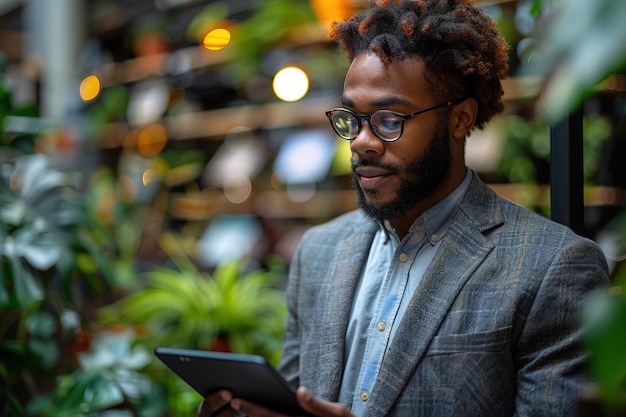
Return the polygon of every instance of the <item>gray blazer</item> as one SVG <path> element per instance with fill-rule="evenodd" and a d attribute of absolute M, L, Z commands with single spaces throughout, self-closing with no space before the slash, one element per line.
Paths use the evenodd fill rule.
<path fill-rule="evenodd" d="M 581 306 L 591 290 L 609 281 L 606 260 L 596 244 L 574 234 L 571 230 L 500 198 L 475 176 L 449 230 L 415 294 L 386 355 L 374 390 L 370 393 L 367 416 L 433 416 L 442 417 L 465 416 L 573 416 L 577 394 L 587 380 L 583 372 L 584 356 L 579 350 L 580 333 L 579 320 Z M 359 210 L 310 229 L 301 239 L 291 264 L 287 297 L 289 310 L 283 356 L 278 370 L 292 383 L 305 386 L 321 398 L 337 401 L 344 364 L 344 341 L 354 292 L 376 228 Z"/>

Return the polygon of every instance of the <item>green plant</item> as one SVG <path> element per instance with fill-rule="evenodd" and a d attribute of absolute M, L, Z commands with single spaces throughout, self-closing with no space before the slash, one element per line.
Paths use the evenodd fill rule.
<path fill-rule="evenodd" d="M 48 158 L 42 155 L 22 155 L 0 165 L 0 352 L 14 358 L 15 362 L 0 367 L 0 375 L 7 388 L 6 393 L 15 415 L 19 415 L 18 405 L 39 389 L 35 381 L 50 373 L 54 367 L 62 366 L 61 345 L 70 345 L 74 333 L 80 324 L 76 295 L 86 289 L 94 294 L 101 290 L 102 282 L 97 274 L 82 268 L 81 257 L 88 257 L 105 266 L 104 254 L 90 251 L 95 249 L 82 229 L 87 223 L 79 194 L 73 189 L 74 177 L 51 166 Z M 18 395 L 13 388 L 23 393 Z"/>
<path fill-rule="evenodd" d="M 262 355 L 275 364 L 279 361 L 286 314 L 286 306 L 283 292 L 275 287 L 279 279 L 285 275 L 282 261 L 271 261 L 268 269 L 245 271 L 243 262 L 229 262 L 218 266 L 213 273 L 199 271 L 183 252 L 174 236 L 170 234 L 163 234 L 159 243 L 175 264 L 175 268 L 157 267 L 145 273 L 145 287 L 132 292 L 114 303 L 100 309 L 101 322 L 105 325 L 130 325 L 139 326 L 144 334 L 137 341 L 151 351 L 158 346 L 180 347 L 213 350 L 228 350 L 241 353 L 253 353 Z M 166 394 L 170 415 L 187 415 L 194 410 L 201 399 L 167 369 L 155 365 L 151 379 L 159 382 Z"/>
<path fill-rule="evenodd" d="M 151 349 L 160 346 L 172 346 L 207 349 L 215 348 L 218 342 L 227 341 L 227 349 L 238 352 L 262 354 L 275 364 L 279 356 L 286 311 L 284 293 L 274 287 L 284 272 L 282 262 L 273 262 L 269 270 L 244 271 L 242 262 L 229 262 L 218 266 L 212 275 L 199 271 L 181 250 L 172 235 L 164 234 L 160 241 L 162 247 L 170 256 L 177 268 L 158 267 L 144 274 L 147 280 L 145 288 L 131 293 L 117 302 L 100 310 L 104 323 L 144 325 L 148 326 L 145 342 Z"/>
<path fill-rule="evenodd" d="M 89 351 L 78 356 L 80 367 L 74 371 L 57 377 L 55 389 L 51 393 L 37 396 L 29 403 L 28 414 L 43 417 L 75 417 L 92 416 L 103 411 L 113 409 L 126 409 L 131 415 L 147 417 L 164 415 L 165 406 L 160 390 L 144 370 L 153 362 L 152 355 L 141 345 L 134 344 L 135 336 L 131 329 L 121 332 L 113 332 L 107 331 L 99 333 L 91 345 Z"/>
<path fill-rule="evenodd" d="M 263 55 L 274 47 L 279 47 L 295 28 L 300 28 L 306 24 L 311 24 L 315 22 L 315 16 L 309 2 L 301 1 L 270 0 L 261 2 L 255 2 L 250 9 L 251 13 L 246 19 L 232 25 L 231 29 L 235 33 L 227 51 L 232 58 L 227 67 L 227 76 L 233 79 L 236 85 L 240 85 L 251 78 L 263 72 Z M 216 25 L 223 24 L 229 13 L 229 2 L 220 1 L 211 3 L 203 12 L 198 14 L 194 20 L 189 26 L 187 35 L 194 40 L 201 39 L 206 33 L 206 29 Z"/>
<path fill-rule="evenodd" d="M 539 34 L 542 59 L 530 60 L 523 65 L 521 73 L 541 74 L 545 79 L 541 98 L 536 105 L 538 114 L 547 121 L 554 122 L 562 119 L 570 112 L 578 108 L 610 75 L 622 72 L 626 69 L 626 25 L 622 24 L 626 16 L 626 2 L 609 0 L 533 0 L 533 12 L 539 21 L 547 21 L 550 25 L 537 25 L 547 30 Z M 626 266 L 623 258 L 616 263 L 611 276 L 611 290 L 601 289 L 591 299 L 583 316 L 583 324 L 585 331 L 585 343 L 590 353 L 589 365 L 592 376 L 596 379 L 599 390 L 598 398 L 605 407 L 606 415 L 624 415 L 626 396 L 626 307 Z M 614 231 L 623 254 L 626 247 L 626 211 L 623 210 L 617 221 L 617 226 Z"/>
<path fill-rule="evenodd" d="M 79 191 L 80 178 L 76 171 L 60 169 L 53 164 L 54 156 L 34 153 L 38 142 L 36 111 L 31 107 L 13 109 L 9 92 L 0 85 L 0 200 L 0 355 L 3 359 L 0 365 L 0 388 L 2 392 L 0 415 L 22 416 L 26 413 L 24 406 L 32 397 L 53 387 L 55 373 L 75 368 L 72 355 L 76 334 L 85 322 L 84 307 L 102 294 L 113 273 L 111 260 L 113 253 L 103 241 L 102 230 L 89 213 L 86 196 Z M 23 117 L 24 124 L 30 126 L 31 133 L 6 132 L 3 122 L 14 116 Z"/>
<path fill-rule="evenodd" d="M 626 2 L 611 0 L 532 0 L 531 13 L 536 17 L 538 30 L 537 34 L 540 58 L 529 60 L 523 64 L 520 73 L 525 74 L 540 74 L 545 77 L 542 99 L 537 103 L 537 112 L 544 118 L 553 122 L 560 120 L 571 111 L 580 107 L 586 98 L 593 94 L 599 84 L 612 74 L 622 72 L 626 67 L 626 27 L 623 23 L 626 13 Z"/>
<path fill-rule="evenodd" d="M 544 121 L 536 119 L 528 119 L 519 115 L 512 114 L 502 118 L 495 122 L 503 138 L 503 150 L 496 172 L 506 177 L 509 182 L 533 184 L 539 180 L 537 166 L 538 162 L 548 165 L 550 160 L 550 136 L 549 125 Z M 595 174 L 603 142 L 611 136 L 611 125 L 607 117 L 599 115 L 588 115 L 583 117 L 583 152 L 584 158 L 583 165 L 585 182 L 591 182 Z"/>
<path fill-rule="evenodd" d="M 626 406 L 626 264 L 622 256 L 621 262 L 617 263 L 612 275 L 612 285 L 609 290 L 601 289 L 595 292 L 588 302 L 583 317 L 583 323 L 585 330 L 585 344 L 590 353 L 589 364 L 590 371 L 597 381 L 599 395 L 608 415 L 623 415 Z M 616 220 L 616 231 L 618 252 L 623 254 L 626 250 L 626 211 Z"/>

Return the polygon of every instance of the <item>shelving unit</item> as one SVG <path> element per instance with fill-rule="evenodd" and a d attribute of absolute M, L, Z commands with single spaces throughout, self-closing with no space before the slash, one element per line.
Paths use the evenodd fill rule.
<path fill-rule="evenodd" d="M 296 103 L 271 102 L 254 104 L 249 103 L 205 110 L 201 109 L 175 114 L 167 114 L 159 121 L 165 128 L 169 144 L 197 141 L 201 144 L 210 142 L 212 147 L 219 146 L 229 131 L 236 126 L 244 126 L 252 130 L 269 131 L 277 129 L 328 128 L 323 112 L 336 105 L 338 92 L 319 91 Z M 314 221 L 335 215 L 355 207 L 353 192 L 348 189 L 330 189 L 318 190 L 312 199 L 304 204 L 291 200 L 287 193 L 270 189 L 255 189 L 249 199 L 239 204 L 229 203 L 220 192 L 214 190 L 190 191 L 185 194 L 172 193 L 170 215 L 175 218 L 183 220 L 207 219 L 220 213 L 241 214 L 255 213 L 261 216 L 310 219 Z M 187 71 L 221 68 L 229 63 L 233 58 L 228 49 L 221 51 L 207 51 L 199 46 L 184 46 L 168 52 L 148 55 L 105 64 L 93 70 L 100 76 L 104 88 L 133 84 L 152 79 L 166 79 L 172 76 L 170 62 L 175 61 L 185 61 Z M 542 79 L 534 77 L 514 77 L 504 81 L 505 103 L 512 104 L 529 102 L 540 94 Z M 513 184 L 491 184 L 496 191 L 507 198 L 523 205 L 534 205 L 545 202 L 547 190 L 543 186 L 539 192 L 532 186 Z M 136 127 L 123 120 L 106 125 L 97 141 L 100 150 L 118 152 L 123 146 L 126 135 Z M 289 37 L 286 41 L 292 49 L 324 45 L 326 29 L 323 25 L 312 24 L 299 30 L 300 37 Z M 587 187 L 584 191 L 585 205 L 620 205 L 624 190 L 608 187 Z M 24 48 L 24 37 L 17 31 L 0 31 L 0 46 L 6 46 L 7 53 L 14 59 L 19 56 L 18 48 Z M 620 91 L 626 89 L 626 78 L 621 75 L 616 75 L 607 81 L 602 88 Z M 510 7 L 515 4 L 515 0 L 477 0 L 479 6 L 499 5 L 505 7 Z M 360 7 L 367 7 L 367 1 L 355 0 L 353 4 Z M 527 195 L 538 195 L 539 201 L 529 201 Z"/>

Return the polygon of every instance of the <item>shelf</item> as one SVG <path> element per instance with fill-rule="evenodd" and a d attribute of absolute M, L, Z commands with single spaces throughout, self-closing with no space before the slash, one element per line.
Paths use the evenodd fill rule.
<path fill-rule="evenodd" d="M 324 113 L 327 109 L 338 106 L 337 100 L 327 97 L 310 98 L 294 103 L 279 102 L 260 105 L 249 105 L 168 116 L 161 121 L 166 129 L 168 140 L 184 140 L 197 139 L 221 141 L 226 134 L 235 127 L 244 126 L 252 130 L 261 129 L 273 129 L 289 127 L 324 126 L 328 123 Z M 100 146 L 104 148 L 114 148 L 123 146 L 126 135 L 134 128 L 123 121 L 106 125 L 100 139 Z"/>
<path fill-rule="evenodd" d="M 221 214 L 249 214 L 253 213 L 263 218 L 282 219 L 296 218 L 319 219 L 329 218 L 356 208 L 356 197 L 353 190 L 323 191 L 317 191 L 311 199 L 300 202 L 292 200 L 286 192 L 274 191 L 260 191 L 255 193 L 243 202 L 238 204 L 229 202 L 221 191 L 214 189 L 208 189 L 202 191 L 180 195 L 174 195 L 171 200 L 170 214 L 175 217 L 190 220 L 202 220 Z"/>
<path fill-rule="evenodd" d="M 353 190 L 317 191 L 311 199 L 303 202 L 293 201 L 286 192 L 276 191 L 261 191 L 253 193 L 248 199 L 239 204 L 229 202 L 221 191 L 214 189 L 208 189 L 192 193 L 173 195 L 171 199 L 170 213 L 173 217 L 188 220 L 205 220 L 220 214 L 255 214 L 261 217 L 271 219 L 288 219 L 292 218 L 325 219 L 333 217 L 356 208 L 356 197 Z M 550 191 L 549 186 L 542 186 L 519 184 L 490 184 L 491 188 L 499 195 L 522 206 L 534 206 L 549 205 Z M 611 206 L 620 207 L 626 194 L 624 189 L 614 187 L 594 186 L 585 187 L 585 207 Z"/>
<path fill-rule="evenodd" d="M 167 116 L 162 121 L 168 135 L 168 140 L 185 140 L 192 139 L 221 140 L 233 127 L 244 126 L 253 130 L 258 129 L 270 129 L 305 126 L 326 125 L 325 111 L 338 105 L 337 99 L 329 95 L 309 98 L 294 103 L 278 102 L 259 105 L 248 105 Z M 541 80 L 537 78 L 517 78 L 505 80 L 503 85 L 505 92 L 504 101 L 515 101 L 532 98 L 539 89 Z M 105 148 L 121 147 L 126 133 L 133 128 L 126 123 L 120 122 L 108 125 L 104 130 L 101 141 L 101 146 Z"/>

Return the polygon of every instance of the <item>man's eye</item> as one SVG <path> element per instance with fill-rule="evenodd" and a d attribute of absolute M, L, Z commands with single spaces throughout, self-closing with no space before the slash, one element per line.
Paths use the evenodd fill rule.
<path fill-rule="evenodd" d="M 384 115 L 376 115 L 376 127 L 380 130 L 388 131 L 390 132 L 394 132 L 399 130 L 401 126 L 401 120 L 396 116 L 392 114 L 388 114 Z"/>

